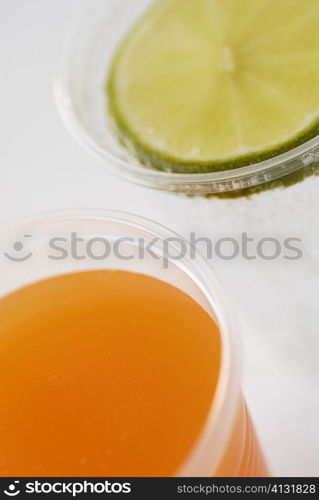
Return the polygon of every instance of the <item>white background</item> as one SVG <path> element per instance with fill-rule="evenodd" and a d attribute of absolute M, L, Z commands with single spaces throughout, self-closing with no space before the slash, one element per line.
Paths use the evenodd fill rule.
<path fill-rule="evenodd" d="M 269 462 L 274 475 L 319 476 L 319 316 L 318 312 L 319 272 L 318 242 L 319 178 L 311 178 L 289 189 L 266 192 L 248 199 L 223 200 L 213 199 L 193 199 L 149 190 L 126 183 L 112 176 L 74 142 L 60 121 L 52 94 L 52 85 L 68 26 L 76 4 L 71 0 L 2 0 L 0 7 L 0 53 L 1 67 L 0 92 L 0 221 L 50 209 L 74 207 L 110 208 L 129 211 L 152 218 L 187 236 L 191 231 L 217 239 L 224 236 L 239 237 L 243 231 L 256 238 L 275 236 L 281 239 L 292 236 L 302 238 L 303 258 L 299 261 L 290 262 L 280 259 L 270 262 L 237 260 L 230 262 L 215 258 L 213 265 L 225 285 L 241 325 L 244 350 L 244 392 Z"/>

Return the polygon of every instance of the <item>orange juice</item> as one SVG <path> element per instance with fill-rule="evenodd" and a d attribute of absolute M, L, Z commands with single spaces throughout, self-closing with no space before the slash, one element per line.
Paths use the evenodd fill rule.
<path fill-rule="evenodd" d="M 218 327 L 209 314 L 184 292 L 164 282 L 145 275 L 122 271 L 105 271 L 99 270 L 62 275 L 41 281 L 20 289 L 0 300 L 0 476 L 168 476 L 176 474 L 190 454 L 202 431 L 214 398 L 220 372 L 222 345 Z M 239 408 L 239 415 L 219 469 L 219 474 L 254 474 L 255 458 L 252 465 L 247 462 L 247 430 L 252 428 Z M 261 465 L 256 473 L 264 473 Z"/>

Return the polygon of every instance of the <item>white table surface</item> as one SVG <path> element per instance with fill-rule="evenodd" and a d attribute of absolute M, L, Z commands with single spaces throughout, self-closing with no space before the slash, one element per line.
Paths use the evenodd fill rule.
<path fill-rule="evenodd" d="M 319 476 L 319 316 L 318 312 L 319 272 L 319 178 L 311 178 L 288 189 L 262 193 L 249 199 L 220 200 L 216 199 L 192 199 L 137 187 L 112 176 L 72 139 L 60 121 L 52 94 L 52 84 L 74 4 L 73 0 L 2 0 L 0 7 L 0 52 L 1 68 L 0 91 L 0 222 L 44 210 L 72 207 L 87 207 L 121 209 L 152 218 L 187 236 L 191 231 L 214 238 L 226 236 L 237 237 L 244 231 L 257 238 L 275 236 L 281 239 L 292 236 L 302 238 L 303 259 L 296 261 L 247 261 L 239 259 L 230 262 L 215 258 L 213 265 L 222 280 L 235 308 L 242 329 L 244 358 L 244 392 L 273 473 L 278 476 Z"/>

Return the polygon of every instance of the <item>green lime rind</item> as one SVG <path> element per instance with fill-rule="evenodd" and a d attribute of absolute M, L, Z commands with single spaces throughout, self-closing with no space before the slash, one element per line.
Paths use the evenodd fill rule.
<path fill-rule="evenodd" d="M 140 137 L 130 130 L 122 116 L 116 104 L 117 100 L 113 82 L 113 73 L 116 69 L 116 61 L 115 59 L 106 87 L 108 98 L 108 107 L 114 131 L 120 142 L 124 146 L 145 166 L 166 172 L 181 173 L 187 174 L 192 173 L 196 174 L 225 171 L 244 167 L 264 161 L 285 153 L 305 143 L 319 135 L 319 119 L 316 119 L 311 125 L 294 137 L 287 141 L 259 153 L 252 153 L 228 159 L 214 160 L 210 162 L 203 162 L 185 161 L 149 148 Z"/>

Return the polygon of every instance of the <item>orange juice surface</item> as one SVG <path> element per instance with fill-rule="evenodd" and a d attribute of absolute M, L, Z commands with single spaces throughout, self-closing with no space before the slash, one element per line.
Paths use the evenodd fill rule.
<path fill-rule="evenodd" d="M 120 476 L 173 475 L 183 463 L 200 434 L 212 403 L 220 368 L 221 346 L 218 328 L 210 316 L 193 300 L 177 288 L 151 277 L 122 271 L 89 271 L 50 278 L 21 289 L 0 300 L 0 476 Z"/>

